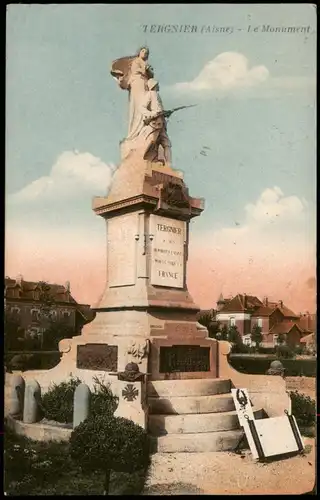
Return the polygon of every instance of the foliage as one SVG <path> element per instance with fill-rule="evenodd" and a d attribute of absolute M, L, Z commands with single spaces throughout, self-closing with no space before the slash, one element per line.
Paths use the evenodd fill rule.
<path fill-rule="evenodd" d="M 256 357 L 252 355 L 238 357 L 234 357 L 231 353 L 228 358 L 230 364 L 239 372 L 251 374 L 265 374 L 270 367 L 270 363 L 276 359 L 274 356 L 266 357 Z M 286 377 L 295 376 L 300 376 L 315 377 L 317 372 L 317 361 L 314 359 L 280 359 L 285 369 L 285 373 Z"/>
<path fill-rule="evenodd" d="M 41 403 L 43 412 L 46 419 L 64 423 L 72 423 L 73 419 L 73 406 L 74 392 L 76 388 L 82 381 L 76 377 L 72 377 L 67 382 L 63 382 L 59 384 L 54 384 L 50 387 L 48 392 L 43 395 Z"/>
<path fill-rule="evenodd" d="M 212 309 L 208 311 L 206 310 L 201 310 L 197 315 L 197 321 L 202 325 L 206 327 L 208 331 L 209 337 L 213 338 L 217 338 L 217 334 L 220 330 L 220 322 L 215 319 L 216 315 L 215 310 Z"/>
<path fill-rule="evenodd" d="M 146 431 L 132 421 L 121 417 L 110 417 L 108 418 L 104 415 L 96 415 L 88 418 L 73 430 L 70 439 L 70 455 L 80 466 L 83 470 L 92 471 L 105 471 L 107 476 L 111 470 L 119 472 L 133 473 L 139 470 L 147 470 L 149 464 L 150 446 L 148 436 Z"/>
<path fill-rule="evenodd" d="M 295 351 L 290 346 L 284 345 L 278 345 L 276 349 L 276 353 L 279 358 L 289 359 L 290 358 L 294 358 L 295 356 Z"/>
<path fill-rule="evenodd" d="M 94 416 L 101 415 L 112 416 L 117 408 L 118 402 L 118 397 L 114 396 L 110 388 L 110 383 L 106 384 L 100 381 L 98 377 L 93 377 L 94 386 L 90 401 L 90 415 Z"/>
<path fill-rule="evenodd" d="M 103 473 L 89 473 L 81 470 L 80 466 L 71 459 L 68 442 L 36 442 L 15 434 L 5 423 L 4 444 L 4 489 L 7 495 L 11 496 L 32 495 L 96 495 L 101 494 L 99 486 L 103 480 Z M 120 473 L 116 473 L 111 476 L 111 493 L 116 494 L 140 494 L 144 486 L 145 476 L 143 470 L 131 475 Z"/>
<path fill-rule="evenodd" d="M 225 324 L 224 324 L 221 329 L 219 337 L 219 340 L 223 340 L 224 341 L 228 340 L 228 335 L 229 331 L 227 330 L 229 330 L 227 325 Z"/>
<path fill-rule="evenodd" d="M 315 400 L 311 399 L 310 397 L 300 393 L 297 391 L 291 391 L 290 394 L 292 405 L 292 413 L 295 417 L 297 421 L 299 427 L 307 426 L 311 426 L 315 425 L 316 417 L 316 405 Z"/>
<path fill-rule="evenodd" d="M 231 353 L 248 354 L 254 353 L 256 351 L 255 347 L 250 346 L 242 343 L 240 343 L 232 345 L 231 352 Z"/>
<path fill-rule="evenodd" d="M 77 377 L 71 377 L 67 382 L 63 382 L 59 384 L 53 384 L 47 393 L 42 396 L 42 410 L 46 419 L 50 420 L 54 420 L 61 423 L 72 423 L 73 421 L 74 395 L 75 389 L 82 381 Z M 98 377 L 94 377 L 94 386 L 90 401 L 90 414 L 94 416 L 99 414 L 108 416 L 113 414 L 117 406 L 118 398 L 114 396 L 110 388 L 110 384 L 106 384 L 99 380 Z"/>
<path fill-rule="evenodd" d="M 4 320 L 4 348 L 5 352 L 12 350 L 19 350 L 22 348 L 24 341 L 24 334 L 23 329 L 21 329 L 19 320 L 15 317 L 6 309 Z"/>
<path fill-rule="evenodd" d="M 284 334 L 280 333 L 277 340 L 278 345 L 280 345 L 280 346 L 286 343 L 286 338 Z"/>
<path fill-rule="evenodd" d="M 251 336 L 251 341 L 255 343 L 256 345 L 257 351 L 263 339 L 262 332 L 262 328 L 258 325 L 254 325 L 252 329 Z"/>
<path fill-rule="evenodd" d="M 67 320 L 63 319 L 57 322 L 50 320 L 45 331 L 44 331 L 42 347 L 44 349 L 58 349 L 58 345 L 60 340 L 73 337 L 75 334 L 74 328 L 69 325 Z"/>
<path fill-rule="evenodd" d="M 33 352 L 21 352 L 17 351 L 14 353 L 10 352 L 6 353 L 5 358 L 6 362 L 6 366 L 9 371 L 14 370 L 25 371 L 27 370 L 40 369 L 44 370 L 52 368 L 58 364 L 60 360 L 60 353 L 56 351 L 50 352 L 41 352 L 37 351 Z"/>
<path fill-rule="evenodd" d="M 234 325 L 235 326 L 230 326 L 228 329 L 228 334 L 227 338 L 229 342 L 233 344 L 238 345 L 242 344 L 242 340 L 239 332 L 236 326 Z"/>

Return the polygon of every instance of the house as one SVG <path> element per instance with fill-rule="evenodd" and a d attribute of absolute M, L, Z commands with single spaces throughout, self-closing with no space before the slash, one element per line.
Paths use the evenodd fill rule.
<path fill-rule="evenodd" d="M 315 333 L 311 333 L 311 334 L 304 336 L 301 340 L 301 344 L 307 349 L 312 351 L 316 351 L 315 338 Z"/>
<path fill-rule="evenodd" d="M 16 279 L 5 277 L 5 310 L 10 318 L 18 322 L 25 335 L 29 333 L 34 335 L 40 333 L 41 328 L 40 319 L 40 313 L 43 302 L 43 295 L 41 282 L 25 281 L 20 274 Z M 90 305 L 78 304 L 71 294 L 69 281 L 65 285 L 53 284 L 46 284 L 46 295 L 49 299 L 51 303 L 47 314 L 54 323 L 63 320 L 68 327 L 72 328 L 74 335 L 79 335 L 83 326 L 94 319 L 95 313 L 91 310 Z"/>
<path fill-rule="evenodd" d="M 236 326 L 242 338 L 243 343 L 251 346 L 251 333 L 254 326 L 260 326 L 263 339 L 261 345 L 267 347 L 272 347 L 278 344 L 280 339 L 283 339 L 287 344 L 292 346 L 300 344 L 301 339 L 306 332 L 300 324 L 300 316 L 289 309 L 281 300 L 277 302 L 272 302 L 266 297 L 261 301 L 258 297 L 244 294 L 238 294 L 234 297 L 226 299 L 220 294 L 217 303 L 217 311 L 216 318 L 221 325 Z"/>

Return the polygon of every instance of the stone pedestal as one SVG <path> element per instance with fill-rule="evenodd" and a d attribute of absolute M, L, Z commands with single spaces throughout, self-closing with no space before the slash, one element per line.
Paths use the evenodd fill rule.
<path fill-rule="evenodd" d="M 99 302 L 94 307 L 97 313 L 96 318 L 84 327 L 81 342 L 89 344 L 106 344 L 117 347 L 117 371 L 123 370 L 126 364 L 132 361 L 139 363 L 141 372 L 149 372 L 151 380 L 177 378 L 196 378 L 217 377 L 217 343 L 207 338 L 207 330 L 197 323 L 196 316 L 199 309 L 188 292 L 186 277 L 186 268 L 188 256 L 189 224 L 191 218 L 200 215 L 203 209 L 203 199 L 191 198 L 181 173 L 157 163 L 152 163 L 130 156 L 115 172 L 110 191 L 106 198 L 94 198 L 93 210 L 107 221 L 107 273 L 105 290 Z"/>

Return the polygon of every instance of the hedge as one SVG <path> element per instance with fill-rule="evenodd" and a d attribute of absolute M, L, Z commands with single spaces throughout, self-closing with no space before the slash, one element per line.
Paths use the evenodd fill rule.
<path fill-rule="evenodd" d="M 252 356 L 254 355 L 238 357 L 233 357 L 231 353 L 228 358 L 231 366 L 239 372 L 251 374 L 265 374 L 270 367 L 270 363 L 275 360 L 275 356 L 263 358 Z M 280 359 L 285 369 L 285 376 L 300 376 L 315 377 L 317 370 L 317 363 L 316 359 Z"/>
<path fill-rule="evenodd" d="M 9 371 L 14 370 L 19 370 L 23 371 L 32 370 L 47 370 L 52 368 L 56 366 L 60 361 L 61 353 L 58 351 L 30 351 L 26 352 L 10 352 L 6 353 L 5 358 L 5 365 Z"/>

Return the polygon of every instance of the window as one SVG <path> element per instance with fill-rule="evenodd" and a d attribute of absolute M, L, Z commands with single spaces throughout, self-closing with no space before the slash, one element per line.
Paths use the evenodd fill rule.
<path fill-rule="evenodd" d="M 14 318 L 17 318 L 19 316 L 20 312 L 20 308 L 16 307 L 12 307 L 11 309 L 11 313 Z"/>
<path fill-rule="evenodd" d="M 257 326 L 261 328 L 262 328 L 262 318 L 258 318 Z"/>
<path fill-rule="evenodd" d="M 230 320 L 230 326 L 236 326 L 236 321 L 234 317 L 231 317 Z"/>
<path fill-rule="evenodd" d="M 32 321 L 38 321 L 39 319 L 39 310 L 33 309 L 31 311 L 31 317 Z"/>
<path fill-rule="evenodd" d="M 63 318 L 67 319 L 68 318 L 70 317 L 70 312 L 65 311 L 64 313 L 63 311 Z"/>
<path fill-rule="evenodd" d="M 51 311 L 49 314 L 49 318 L 53 321 L 57 321 L 57 312 L 55 311 Z"/>
<path fill-rule="evenodd" d="M 251 339 L 250 335 L 245 335 L 243 338 L 243 344 L 249 346 L 251 346 Z"/>

